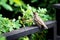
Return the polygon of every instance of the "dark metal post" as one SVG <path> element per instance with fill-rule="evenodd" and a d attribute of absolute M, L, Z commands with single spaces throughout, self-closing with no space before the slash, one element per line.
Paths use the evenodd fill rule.
<path fill-rule="evenodd" d="M 57 29 L 56 24 L 55 22 L 54 29 L 54 40 L 57 40 Z"/>
<path fill-rule="evenodd" d="M 54 40 L 57 40 L 57 35 L 60 35 L 60 4 L 55 4 L 53 5 L 56 10 L 56 17 L 57 25 L 55 25 L 54 30 Z"/>
<path fill-rule="evenodd" d="M 54 4 L 54 6 L 56 9 L 56 14 L 57 26 L 57 35 L 60 35 L 60 4 Z"/>

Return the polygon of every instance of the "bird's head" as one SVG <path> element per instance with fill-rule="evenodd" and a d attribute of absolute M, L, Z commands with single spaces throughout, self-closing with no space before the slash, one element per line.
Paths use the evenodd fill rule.
<path fill-rule="evenodd" d="M 37 12 L 33 12 L 33 15 L 38 15 L 38 13 Z"/>

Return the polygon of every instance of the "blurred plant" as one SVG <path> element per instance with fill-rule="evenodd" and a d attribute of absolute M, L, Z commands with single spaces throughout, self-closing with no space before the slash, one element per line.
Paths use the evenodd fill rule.
<path fill-rule="evenodd" d="M 43 32 L 38 32 L 31 35 L 32 40 L 46 40 L 46 35 L 48 31 L 46 30 L 41 31 Z"/>
<path fill-rule="evenodd" d="M 0 8 L 1 10 L 1 6 L 7 10 L 11 11 L 15 11 L 13 9 L 15 8 L 11 5 L 13 5 L 17 7 L 23 7 L 21 6 L 25 7 L 25 5 L 23 1 L 21 0 L 8 0 L 10 1 L 6 0 L 0 0 Z M 7 3 L 8 1 L 9 3 L 10 4 Z"/>
<path fill-rule="evenodd" d="M 53 20 L 56 18 L 55 13 L 56 15 L 56 10 L 54 9 L 53 4 L 60 3 L 60 0 L 30 0 L 32 1 L 28 0 L 28 2 L 27 3 L 32 6 L 36 8 L 39 7 L 48 9 L 47 10 L 47 14 L 53 18 Z M 52 11 L 51 12 L 51 10 L 52 10 Z"/>
<path fill-rule="evenodd" d="M 19 7 L 24 6 L 25 6 L 24 2 L 21 0 L 9 0 L 9 4 L 11 5 L 18 6 L 16 7 L 20 6 Z"/>
<path fill-rule="evenodd" d="M 0 0 L 0 9 L 1 7 L 1 6 L 5 8 L 6 10 L 13 11 L 12 7 L 11 6 L 7 4 L 7 0 Z"/>
<path fill-rule="evenodd" d="M 44 8 L 40 8 L 39 6 L 37 10 L 36 8 L 29 6 L 31 5 L 27 4 L 27 9 L 25 9 L 21 8 L 21 11 L 23 15 L 22 20 L 22 21 L 24 25 L 25 27 L 25 25 L 28 26 L 34 25 L 33 19 L 34 15 L 33 17 L 33 12 L 38 12 L 38 14 L 44 21 L 53 20 L 51 19 L 53 18 L 46 14 L 47 10 Z"/>
<path fill-rule="evenodd" d="M 4 36 L 0 35 L 0 40 L 6 40 L 6 38 Z"/>
<path fill-rule="evenodd" d="M 39 14 L 38 15 L 45 21 L 52 20 L 53 18 L 47 14 L 47 10 L 44 8 L 42 8 L 38 7 L 38 10 L 37 10 Z"/>
<path fill-rule="evenodd" d="M 37 0 L 31 0 L 32 3 L 39 1 Z"/>
<path fill-rule="evenodd" d="M 28 40 L 30 39 L 26 36 L 22 37 L 17 40 Z"/>
<path fill-rule="evenodd" d="M 14 20 L 16 19 L 10 20 L 7 18 L 3 18 L 1 14 L 0 15 L 0 34 L 5 33 L 11 31 L 15 29 L 19 29 L 21 25 L 20 23 L 19 25 L 19 20 Z"/>

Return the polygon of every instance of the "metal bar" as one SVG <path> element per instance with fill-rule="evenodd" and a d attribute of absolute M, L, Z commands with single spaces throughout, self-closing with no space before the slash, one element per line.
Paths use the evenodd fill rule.
<path fill-rule="evenodd" d="M 54 9 L 55 8 L 60 9 L 60 4 L 53 4 Z"/>
<path fill-rule="evenodd" d="M 57 24 L 55 22 L 54 29 L 54 40 L 57 40 Z"/>
<path fill-rule="evenodd" d="M 57 40 L 60 40 L 60 36 L 57 35 Z"/>
<path fill-rule="evenodd" d="M 17 30 L 14 30 L 10 32 L 2 34 L 8 39 L 6 40 L 13 40 L 18 38 L 24 36 L 35 33 L 36 32 L 40 32 L 42 30 L 38 28 L 40 27 L 36 26 L 31 26 L 33 27 L 27 27 L 21 28 Z M 44 23 L 49 27 L 47 28 L 53 28 L 56 22 L 57 21 L 49 21 L 47 22 Z"/>

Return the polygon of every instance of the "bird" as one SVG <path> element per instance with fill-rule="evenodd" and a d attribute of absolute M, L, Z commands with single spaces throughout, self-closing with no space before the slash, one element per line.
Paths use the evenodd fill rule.
<path fill-rule="evenodd" d="M 33 17 L 33 20 L 34 20 L 35 24 L 37 24 L 40 28 L 43 28 L 44 27 L 44 29 L 48 29 L 48 28 L 44 22 L 39 15 L 39 17 L 37 12 L 33 12 L 33 15 L 34 17 Z M 41 26 L 41 25 L 43 25 Z M 44 26 L 42 27 L 42 26 Z"/>

